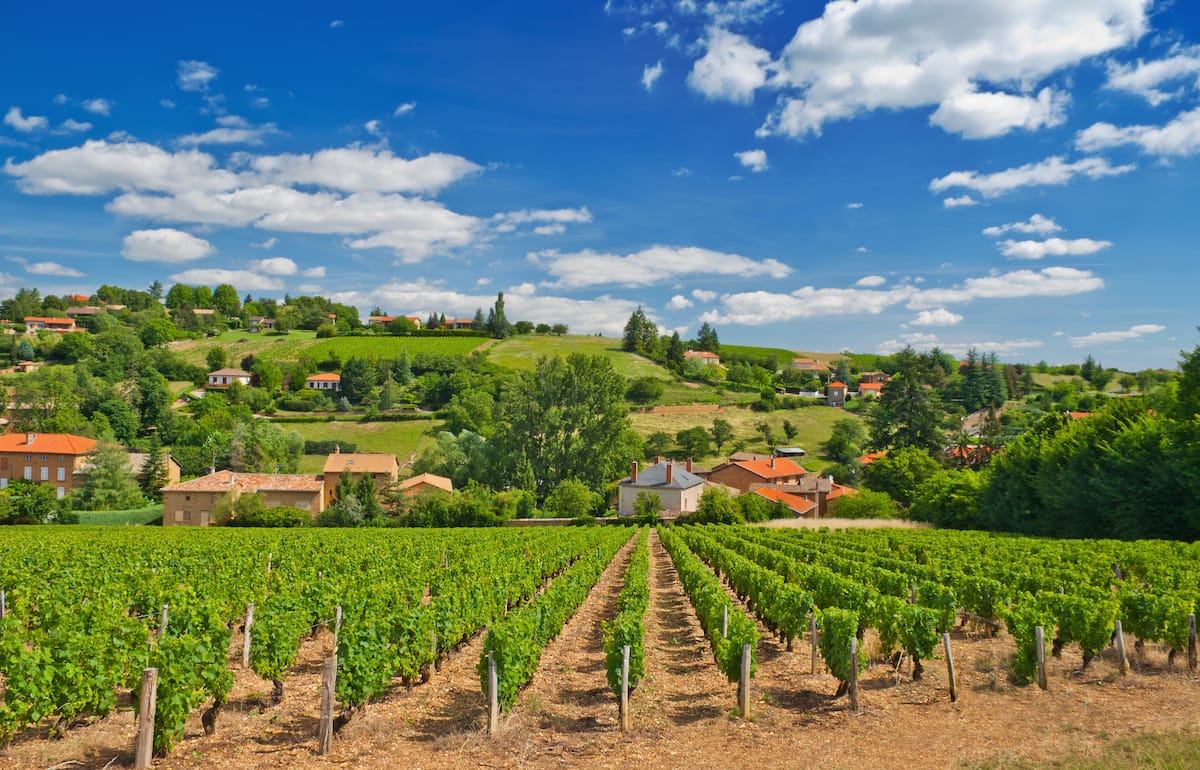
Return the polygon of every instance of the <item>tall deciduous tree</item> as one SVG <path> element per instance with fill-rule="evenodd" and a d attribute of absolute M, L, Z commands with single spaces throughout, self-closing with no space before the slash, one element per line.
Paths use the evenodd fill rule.
<path fill-rule="evenodd" d="M 132 475 L 128 456 L 124 450 L 115 446 L 101 444 L 88 455 L 88 470 L 83 485 L 75 494 L 74 507 L 83 510 L 122 510 L 140 507 L 146 502 Z"/>

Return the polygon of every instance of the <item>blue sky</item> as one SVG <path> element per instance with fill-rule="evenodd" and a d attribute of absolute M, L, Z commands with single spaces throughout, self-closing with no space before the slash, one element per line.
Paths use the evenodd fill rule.
<path fill-rule="evenodd" d="M 689 335 L 708 320 L 726 342 L 828 351 L 891 352 L 907 344 L 962 353 L 971 345 L 1010 361 L 1080 362 L 1086 355 L 1126 369 L 1171 365 L 1196 343 L 1200 181 L 1200 25 L 1190 4 L 1136 0 L 865 0 L 832 2 L 611 0 L 607 2 L 458 3 L 444 8 L 392 3 L 269 3 L 141 4 L 138 10 L 25 4 L 6 11 L 0 62 L 0 297 L 28 285 L 49 293 L 91 293 L 99 284 L 228 283 L 257 296 L 314 293 L 391 313 L 469 315 L 504 291 L 510 318 L 567 323 L 574 332 L 616 334 L 638 304 L 663 328 Z"/>

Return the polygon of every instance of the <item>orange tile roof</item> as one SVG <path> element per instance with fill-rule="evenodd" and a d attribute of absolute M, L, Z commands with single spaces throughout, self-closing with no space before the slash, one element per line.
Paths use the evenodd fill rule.
<path fill-rule="evenodd" d="M 879 451 L 862 455 L 858 458 L 858 462 L 862 465 L 868 465 L 887 456 L 887 451 Z"/>
<path fill-rule="evenodd" d="M 419 487 L 426 486 L 435 488 L 449 493 L 453 493 L 453 485 L 451 479 L 433 474 L 428 473 L 424 473 L 406 479 L 399 484 L 399 488 L 403 491 L 419 491 Z"/>
<path fill-rule="evenodd" d="M 204 476 L 161 488 L 165 492 L 228 492 L 236 487 L 246 492 L 271 491 L 322 492 L 324 488 L 324 480 L 321 476 L 302 474 L 276 474 L 238 473 L 227 469 Z"/>
<path fill-rule="evenodd" d="M 334 373 L 319 373 L 307 377 L 305 381 L 312 381 L 317 382 L 321 381 L 340 382 L 340 374 Z"/>
<path fill-rule="evenodd" d="M 774 502 L 781 502 L 800 515 L 807 513 L 816 507 L 816 503 L 802 496 L 767 487 L 757 489 L 752 493 Z"/>
<path fill-rule="evenodd" d="M 883 386 L 883 383 L 859 383 L 859 391 L 865 390 L 881 390 Z"/>
<path fill-rule="evenodd" d="M 770 458 L 761 460 L 735 462 L 733 464 L 765 479 L 772 479 L 793 476 L 801 476 L 807 473 L 805 469 L 793 461 L 787 458 Z"/>
<path fill-rule="evenodd" d="M 695 351 L 689 350 L 684 353 L 684 357 L 704 358 L 719 359 L 717 354 L 707 351 Z"/>
<path fill-rule="evenodd" d="M 67 318 L 43 317 L 30 316 L 23 318 L 24 322 L 41 322 L 46 324 L 63 325 L 75 326 L 75 319 Z"/>
<path fill-rule="evenodd" d="M 839 381 L 836 381 L 829 383 L 828 388 L 845 388 L 847 387 L 846 383 Z"/>
<path fill-rule="evenodd" d="M 393 473 L 398 471 L 398 462 L 395 455 L 383 453 L 351 453 L 335 452 L 328 456 L 323 468 L 323 474 L 339 474 L 348 469 L 352 473 Z"/>
<path fill-rule="evenodd" d="M 859 490 L 834 483 L 833 483 L 830 490 L 826 496 L 826 500 L 832 500 L 842 496 L 859 494 Z"/>
<path fill-rule="evenodd" d="M 94 439 L 66 434 L 44 434 L 30 432 L 26 433 L 14 433 L 0 436 L 0 452 L 17 452 L 72 455 L 84 455 L 94 450 L 97 444 Z"/>

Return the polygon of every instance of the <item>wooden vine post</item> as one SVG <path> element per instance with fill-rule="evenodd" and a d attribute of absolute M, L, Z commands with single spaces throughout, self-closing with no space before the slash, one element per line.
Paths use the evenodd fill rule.
<path fill-rule="evenodd" d="M 244 626 L 243 639 L 242 664 L 243 668 L 249 668 L 250 664 L 251 638 L 251 628 L 254 618 L 254 603 L 247 604 L 246 617 Z"/>
<path fill-rule="evenodd" d="M 1045 656 L 1044 628 L 1039 625 L 1034 628 L 1035 634 L 1036 655 L 1037 667 L 1037 682 L 1039 687 L 1043 690 L 1048 690 Z"/>
<path fill-rule="evenodd" d="M 951 703 L 955 703 L 957 699 L 956 679 L 951 649 L 951 641 L 949 632 L 943 633 L 943 642 L 945 651 L 948 674 L 949 689 L 950 699 Z"/>
<path fill-rule="evenodd" d="M 337 655 L 335 654 L 325 659 L 321 682 L 321 705 L 320 720 L 318 738 L 318 751 L 321 756 L 327 756 L 331 749 L 333 730 L 335 701 L 337 666 Z"/>
<path fill-rule="evenodd" d="M 168 621 L 168 604 L 164 604 L 161 609 L 160 622 L 156 635 L 158 639 L 161 639 L 166 633 Z"/>
<path fill-rule="evenodd" d="M 722 617 L 721 632 L 723 638 L 728 638 L 728 605 L 722 605 Z"/>
<path fill-rule="evenodd" d="M 858 686 L 858 641 L 856 637 L 852 636 L 850 640 L 850 677 L 848 687 L 848 691 L 851 710 L 855 712 L 859 711 Z"/>
<path fill-rule="evenodd" d="M 1197 668 L 1197 633 L 1196 616 L 1194 612 L 1188 615 L 1188 667 L 1190 672 L 1195 672 Z"/>
<path fill-rule="evenodd" d="M 0 619 L 4 618 L 7 614 L 6 599 L 6 593 L 4 590 L 0 590 Z"/>
<path fill-rule="evenodd" d="M 1118 655 L 1118 662 L 1119 672 L 1121 676 L 1125 676 L 1128 671 L 1128 663 L 1125 651 L 1124 638 L 1122 624 L 1121 620 L 1117 619 L 1114 623 L 1114 638 Z"/>
<path fill-rule="evenodd" d="M 156 692 L 158 669 L 153 667 L 143 669 L 139 703 L 138 727 L 135 742 L 135 753 L 134 770 L 145 770 L 151 766 L 153 754 L 153 746 L 156 703 Z"/>
<path fill-rule="evenodd" d="M 630 645 L 624 645 L 622 649 L 621 688 L 619 706 L 620 729 L 627 732 L 630 728 L 629 695 L 629 679 Z"/>
<path fill-rule="evenodd" d="M 750 714 L 750 682 L 751 660 L 751 649 L 749 644 L 744 644 L 742 650 L 741 665 L 740 670 L 738 694 L 738 705 L 740 714 L 744 718 L 749 718 Z"/>
<path fill-rule="evenodd" d="M 488 734 L 493 736 L 497 732 L 499 720 L 498 687 L 498 672 L 493 653 L 490 649 L 487 653 L 488 669 L 488 691 L 489 707 Z"/>
<path fill-rule="evenodd" d="M 342 607 L 340 604 L 336 606 L 335 611 L 334 637 L 333 642 L 334 652 L 336 653 L 338 646 L 338 640 L 340 632 L 340 628 L 342 623 Z"/>

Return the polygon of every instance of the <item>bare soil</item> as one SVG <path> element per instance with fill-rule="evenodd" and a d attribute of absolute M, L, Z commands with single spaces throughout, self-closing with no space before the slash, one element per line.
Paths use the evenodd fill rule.
<path fill-rule="evenodd" d="M 925 661 L 925 678 L 912 682 L 908 660 L 897 668 L 877 658 L 861 677 L 860 712 L 851 712 L 846 698 L 833 698 L 837 681 L 821 669 L 811 673 L 811 647 L 799 639 L 790 653 L 763 628 L 750 720 L 736 717 L 736 688 L 718 673 L 702 631 L 664 550 L 651 534 L 651 601 L 647 619 L 647 676 L 631 697 L 632 731 L 619 732 L 616 701 L 604 678 L 600 622 L 613 616 L 630 549 L 624 548 L 559 637 L 546 646 L 538 672 L 493 739 L 482 732 L 487 710 L 475 670 L 483 642 L 481 634 L 452 655 L 428 683 L 407 689 L 398 681 L 387 696 L 354 717 L 336 737 L 329 757 L 316 755 L 321 660 L 329 653 L 331 638 L 324 629 L 304 641 L 280 705 L 267 706 L 272 684 L 241 668 L 240 639 L 230 645 L 230 665 L 237 679 L 214 736 L 205 738 L 197 712 L 172 755 L 155 761 L 155 767 L 193 769 L 307 767 L 373 768 L 744 767 L 869 768 L 943 768 L 996 757 L 1048 760 L 1074 752 L 1099 755 L 1115 739 L 1133 734 L 1182 731 L 1200 735 L 1200 679 L 1187 673 L 1182 656 L 1169 668 L 1165 651 L 1152 646 L 1137 652 L 1130 642 L 1131 674 L 1120 678 L 1111 648 L 1084 669 L 1073 647 L 1049 662 L 1049 691 L 1010 682 L 1008 665 L 1013 640 L 964 627 L 952 634 L 959 700 L 950 704 L 944 660 Z M 47 739 L 44 731 L 30 731 L 0 751 L 0 768 L 95 768 L 131 766 L 135 722 L 128 703 L 113 716 L 70 728 L 62 739 Z"/>

